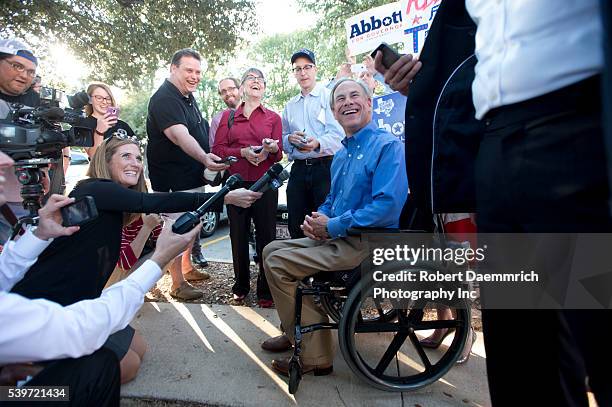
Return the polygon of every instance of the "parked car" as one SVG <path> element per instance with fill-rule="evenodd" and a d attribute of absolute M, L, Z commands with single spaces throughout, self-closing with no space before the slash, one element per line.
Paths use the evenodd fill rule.
<path fill-rule="evenodd" d="M 89 159 L 87 154 L 78 150 L 75 150 L 71 149 L 70 154 L 70 165 L 85 165 L 89 164 Z"/>
<path fill-rule="evenodd" d="M 70 165 L 65 175 L 66 193 L 70 192 L 76 183 L 81 179 L 85 178 L 89 163 L 89 159 L 86 153 L 75 149 L 70 149 Z"/>
<path fill-rule="evenodd" d="M 286 195 L 287 180 L 285 181 L 278 191 L 278 203 L 276 220 L 277 224 L 276 229 L 276 239 L 285 239 L 290 238 L 288 230 L 288 217 Z M 220 223 L 227 220 L 227 214 L 225 204 L 221 213 L 209 212 L 202 218 L 203 226 L 200 235 L 203 238 L 212 236 L 218 227 Z M 206 192 L 217 192 L 222 186 L 216 187 L 206 187 Z M 286 167 L 286 171 L 290 172 L 291 164 Z M 254 226 L 252 224 L 250 233 L 252 234 L 254 230 Z"/>

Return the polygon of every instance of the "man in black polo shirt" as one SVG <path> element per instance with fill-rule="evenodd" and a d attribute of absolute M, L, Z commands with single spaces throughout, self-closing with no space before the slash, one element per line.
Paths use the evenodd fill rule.
<path fill-rule="evenodd" d="M 204 186 L 203 172 L 205 168 L 215 171 L 225 170 L 227 166 L 215 163 L 219 158 L 209 152 L 208 134 L 209 126 L 207 121 L 203 119 L 192 92 L 196 90 L 201 78 L 201 56 L 193 49 L 183 49 L 176 52 L 172 58 L 169 77 L 160 87 L 150 99 L 146 126 L 148 135 L 147 156 L 149 174 L 153 189 L 159 192 L 192 190 Z M 172 266 L 182 270 L 187 280 L 199 280 L 208 278 L 207 274 L 195 270 L 190 260 L 191 250 L 187 250 L 181 259 L 176 259 Z M 198 247 L 200 242 L 196 240 Z"/>

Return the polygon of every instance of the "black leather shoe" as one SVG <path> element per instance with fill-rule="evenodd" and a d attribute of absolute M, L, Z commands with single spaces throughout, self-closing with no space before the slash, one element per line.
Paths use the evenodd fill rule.
<path fill-rule="evenodd" d="M 194 265 L 201 267 L 207 267 L 208 265 L 208 263 L 205 257 L 200 253 L 198 254 L 192 254 L 191 256 L 191 260 Z"/>

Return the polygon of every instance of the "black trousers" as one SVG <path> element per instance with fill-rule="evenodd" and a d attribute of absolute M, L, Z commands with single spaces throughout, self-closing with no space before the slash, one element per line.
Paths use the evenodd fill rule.
<path fill-rule="evenodd" d="M 612 224 L 607 203 L 608 189 L 600 106 L 599 78 L 595 77 L 538 98 L 493 110 L 485 118 L 486 129 L 476 161 L 477 221 L 480 232 L 611 232 Z M 587 376 L 600 406 L 612 405 L 612 389 L 606 369 L 612 366 L 612 349 L 609 345 L 612 316 L 611 311 L 503 310 L 482 310 L 490 394 L 493 406 L 545 405 L 549 406 L 587 406 L 585 380 Z"/>
<path fill-rule="evenodd" d="M 119 406 L 120 398 L 120 373 L 119 362 L 115 354 L 110 350 L 102 348 L 90 355 L 75 359 L 63 359 L 49 363 L 41 372 L 28 382 L 26 386 L 69 386 L 70 402 L 43 401 L 39 405 L 50 406 Z M 1 405 L 25 406 L 29 404 L 22 402 L 12 402 Z"/>
<path fill-rule="evenodd" d="M 305 161 L 301 160 L 295 160 L 292 166 L 287 188 L 288 229 L 292 239 L 305 237 L 300 227 L 302 224 L 306 215 L 310 215 L 314 211 L 323 203 L 330 189 L 331 183 L 330 169 L 332 160 L 330 156 L 330 158 L 316 160 L 313 165 L 306 165 Z"/>
<path fill-rule="evenodd" d="M 229 220 L 235 282 L 232 288 L 232 292 L 239 295 L 247 295 L 250 290 L 250 285 L 249 231 L 252 219 L 255 226 L 256 249 L 259 265 L 259 270 L 257 282 L 257 299 L 273 300 L 267 283 L 262 262 L 262 252 L 264 247 L 276 238 L 276 215 L 278 203 L 278 190 L 269 190 L 249 208 L 241 208 L 231 205 L 227 205 L 227 211 Z M 241 187 L 249 188 L 254 182 L 243 182 Z"/>

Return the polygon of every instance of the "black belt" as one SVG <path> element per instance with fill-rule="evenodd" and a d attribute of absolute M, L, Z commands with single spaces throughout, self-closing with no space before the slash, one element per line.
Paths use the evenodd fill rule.
<path fill-rule="evenodd" d="M 317 165 L 325 163 L 333 160 L 333 156 L 326 156 L 322 157 L 315 158 L 299 159 L 295 159 L 294 161 L 294 165 L 299 164 L 309 166 Z"/>

